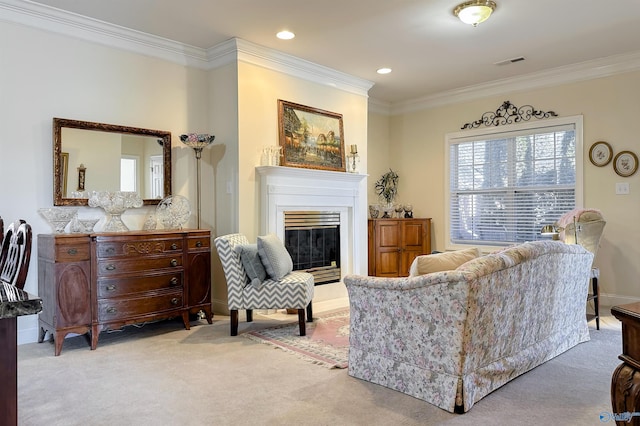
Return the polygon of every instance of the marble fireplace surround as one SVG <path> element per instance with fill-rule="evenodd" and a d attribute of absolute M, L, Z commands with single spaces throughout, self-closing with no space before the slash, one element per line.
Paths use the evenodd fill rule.
<path fill-rule="evenodd" d="M 278 166 L 258 166 L 255 171 L 260 177 L 260 234 L 274 233 L 284 242 L 284 212 L 289 211 L 328 211 L 340 213 L 340 232 L 341 270 L 342 276 L 349 274 L 367 274 L 367 220 L 366 175 L 350 173 Z M 343 282 L 316 286 L 314 301 L 320 301 L 348 297 Z"/>

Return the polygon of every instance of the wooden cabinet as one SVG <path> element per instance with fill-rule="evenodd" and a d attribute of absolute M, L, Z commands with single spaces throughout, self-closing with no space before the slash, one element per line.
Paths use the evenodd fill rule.
<path fill-rule="evenodd" d="M 430 253 L 431 249 L 430 239 L 431 231 L 430 227 L 431 223 L 431 218 L 414 218 L 410 219 L 399 218 L 395 219 L 368 219 L 368 274 L 372 276 L 393 277 L 408 276 L 410 265 L 417 256 Z"/>
<path fill-rule="evenodd" d="M 207 320 L 211 323 L 212 314 L 211 291 L 211 240 L 209 231 L 195 231 L 188 234 L 187 239 L 187 259 L 184 268 L 190 272 L 187 276 L 188 281 L 187 286 L 187 305 L 190 314 L 195 314 L 201 311 L 205 313 Z"/>
<path fill-rule="evenodd" d="M 55 342 L 55 356 L 60 354 L 65 335 L 71 332 L 82 334 L 90 332 L 92 349 L 96 349 L 100 331 L 120 328 L 127 325 L 180 316 L 186 329 L 190 327 L 189 314 L 203 311 L 208 322 L 212 324 L 210 250 L 210 232 L 202 230 L 182 231 L 138 231 L 115 233 L 40 235 L 38 240 L 40 269 L 39 290 L 47 311 L 40 315 L 40 343 L 48 330 L 53 333 Z"/>
<path fill-rule="evenodd" d="M 90 332 L 92 322 L 91 315 L 91 248 L 89 234 L 58 234 L 56 235 L 38 235 L 38 293 L 43 301 L 43 308 L 39 316 L 40 331 L 38 341 L 42 343 L 47 331 L 52 332 L 55 342 L 55 356 L 60 354 L 65 336 L 70 333 L 85 334 Z"/>
<path fill-rule="evenodd" d="M 640 338 L 640 302 L 611 307 L 611 312 L 622 324 L 622 354 L 618 356 L 623 362 L 614 371 L 612 375 L 611 390 L 612 414 L 607 420 L 615 420 L 617 425 L 640 425 L 640 418 L 636 414 L 640 409 Z"/>

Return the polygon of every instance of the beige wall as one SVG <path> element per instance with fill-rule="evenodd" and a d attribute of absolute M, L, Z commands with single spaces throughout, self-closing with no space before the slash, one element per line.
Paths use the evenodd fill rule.
<path fill-rule="evenodd" d="M 601 291 L 604 305 L 632 302 L 640 299 L 640 287 L 638 280 L 640 265 L 640 220 L 640 172 L 629 178 L 618 177 L 611 165 L 601 168 L 593 166 L 588 159 L 588 150 L 593 143 L 600 140 L 609 142 L 616 153 L 628 149 L 640 155 L 640 140 L 637 136 L 636 120 L 640 113 L 640 73 L 636 72 L 570 84 L 562 86 L 503 95 L 471 102 L 445 106 L 389 117 L 371 114 L 369 128 L 384 128 L 389 125 L 391 150 L 379 152 L 369 149 L 370 163 L 378 167 L 385 162 L 400 174 L 399 201 L 414 203 L 416 216 L 433 217 L 433 233 L 432 248 L 442 251 L 445 247 L 444 222 L 444 139 L 446 133 L 459 131 L 465 123 L 476 120 L 486 111 L 495 111 L 506 99 L 518 106 L 529 104 L 540 110 L 557 112 L 560 117 L 583 115 L 584 119 L 584 207 L 601 209 L 607 222 L 596 264 L 601 270 Z M 615 195 L 616 182 L 629 182 L 630 195 Z M 370 182 L 375 182 L 377 175 L 371 177 Z"/>
<path fill-rule="evenodd" d="M 32 225 L 34 234 L 51 233 L 50 228 L 37 213 L 38 208 L 52 206 L 52 118 L 56 117 L 170 131 L 172 135 L 172 193 L 185 196 L 191 200 L 194 213 L 186 227 L 196 227 L 196 163 L 194 152 L 180 142 L 179 135 L 191 132 L 216 134 L 214 145 L 203 150 L 201 164 L 201 227 L 212 230 L 212 236 L 241 231 L 254 240 L 259 231 L 257 215 L 258 183 L 255 176 L 255 166 L 259 165 L 259 154 L 263 145 L 277 145 L 277 99 L 283 99 L 343 114 L 346 144 L 359 144 L 362 173 L 367 170 L 367 97 L 352 93 L 243 62 L 234 62 L 206 71 L 54 33 L 2 21 L 0 25 L 0 49 L 3 55 L 0 114 L 3 119 L 3 136 L 0 141 L 3 157 L 16 159 L 3 162 L 0 179 L 5 182 L 19 182 L 0 192 L 0 213 L 6 222 L 22 217 Z M 226 292 L 219 262 L 213 253 L 213 290 L 214 308 L 226 307 Z M 37 316 L 28 316 L 18 320 L 19 342 L 29 342 L 37 339 Z M 155 207 L 145 207 L 125 212 L 123 220 L 131 229 L 141 229 L 144 219 Z M 33 255 L 25 290 L 37 295 L 37 256 Z M 80 216 L 95 216 L 95 208 L 80 208 Z"/>
<path fill-rule="evenodd" d="M 212 71 L 211 83 L 217 87 L 235 88 L 237 92 L 237 103 L 233 109 L 229 104 L 229 110 L 236 114 L 236 118 L 229 118 L 237 131 L 226 140 L 221 140 L 225 145 L 215 174 L 216 203 L 214 236 L 234 232 L 242 232 L 252 242 L 264 231 L 260 229 L 259 212 L 260 182 L 254 167 L 259 166 L 263 146 L 278 145 L 278 115 L 277 100 L 281 99 L 342 114 L 343 120 L 345 144 L 358 144 L 361 156 L 360 173 L 366 173 L 367 161 L 367 100 L 365 96 L 350 93 L 242 61 L 232 66 Z M 226 313 L 226 287 L 214 285 L 213 293 L 214 311 Z M 219 262 L 214 253 L 214 282 L 225 283 Z M 220 123 L 226 128 L 232 132 L 228 123 Z M 220 98 L 212 95 L 213 101 Z M 231 193 L 227 192 L 228 187 L 232 189 Z"/>
<path fill-rule="evenodd" d="M 34 237 L 33 244 L 37 245 L 37 235 L 51 232 L 49 225 L 37 213 L 38 208 L 53 206 L 52 118 L 56 117 L 172 131 L 173 192 L 194 199 L 195 160 L 191 149 L 181 146 L 178 136 L 186 131 L 208 131 L 208 113 L 207 72 L 45 31 L 0 21 L 0 50 L 2 57 L 0 88 L 1 97 L 0 108 L 1 125 L 0 150 L 3 162 L 0 171 L 0 181 L 7 183 L 0 192 L 0 214 L 6 223 L 21 218 L 31 224 Z M 20 343 L 36 341 L 37 337 L 37 315 L 18 317 L 18 338 Z M 37 249 L 33 249 L 25 290 L 33 294 L 38 294 Z M 145 207 L 124 213 L 123 220 L 128 225 L 140 230 L 145 217 L 154 208 Z M 79 210 L 82 217 L 102 215 L 100 210 L 86 207 Z"/>
<path fill-rule="evenodd" d="M 239 202 L 239 228 L 250 240 L 254 239 L 263 231 L 259 229 L 259 189 L 260 181 L 256 176 L 255 167 L 260 165 L 260 159 L 262 148 L 269 145 L 278 145 L 278 120 L 277 101 L 280 99 L 342 114 L 343 118 L 345 145 L 358 144 L 361 157 L 360 167 L 361 173 L 366 173 L 367 167 L 366 157 L 367 153 L 366 143 L 367 139 L 367 97 L 350 93 L 267 69 L 256 65 L 240 62 L 239 67 L 239 153 L 239 174 L 238 191 L 241 196 Z"/>
<path fill-rule="evenodd" d="M 367 149 L 368 154 L 367 159 L 368 163 L 369 183 L 367 186 L 369 204 L 378 204 L 379 201 L 374 189 L 375 182 L 379 179 L 382 174 L 388 171 L 391 166 L 391 162 L 390 152 L 400 143 L 390 131 L 390 117 L 373 112 L 369 112 Z"/>

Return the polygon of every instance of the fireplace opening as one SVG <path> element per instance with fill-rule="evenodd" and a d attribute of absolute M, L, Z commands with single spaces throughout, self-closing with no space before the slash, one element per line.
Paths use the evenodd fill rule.
<path fill-rule="evenodd" d="M 310 211 L 285 211 L 284 216 L 285 246 L 293 261 L 293 269 L 308 272 L 314 275 L 315 285 L 321 285 L 340 281 L 341 277 L 340 262 L 340 212 Z"/>

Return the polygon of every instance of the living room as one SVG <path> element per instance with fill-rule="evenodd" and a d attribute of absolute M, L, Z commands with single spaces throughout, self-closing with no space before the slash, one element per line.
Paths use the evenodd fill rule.
<path fill-rule="evenodd" d="M 602 210 L 607 224 L 595 264 L 601 269 L 601 306 L 612 306 L 640 300 L 640 290 L 637 285 L 640 223 L 637 219 L 639 195 L 635 190 L 639 174 L 623 179 L 610 167 L 596 167 L 587 159 L 590 146 L 597 141 L 608 141 L 616 152 L 639 149 L 634 124 L 639 108 L 640 60 L 637 54 L 618 56 L 572 68 L 478 88 L 474 93 L 450 92 L 450 99 L 428 99 L 418 105 L 407 104 L 393 107 L 367 98 L 371 82 L 322 68 L 291 71 L 302 62 L 238 38 L 209 51 L 205 60 L 197 51 L 178 54 L 164 46 L 145 47 L 41 15 L 15 1 L 1 1 L 0 44 L 3 57 L 2 73 L 3 159 L 0 175 L 7 184 L 0 195 L 4 219 L 23 218 L 33 225 L 34 235 L 51 232 L 36 210 L 52 205 L 52 118 L 58 117 L 165 130 L 172 132 L 173 192 L 196 200 L 195 162 L 192 150 L 179 142 L 178 135 L 193 131 L 214 133 L 217 141 L 202 154 L 202 226 L 218 236 L 240 230 L 253 240 L 260 234 L 259 203 L 260 180 L 256 172 L 263 146 L 278 144 L 278 98 L 343 114 L 346 144 L 358 144 L 361 173 L 368 175 L 360 187 L 370 203 L 377 203 L 372 183 L 390 167 L 400 175 L 399 201 L 413 204 L 415 217 L 432 217 L 432 249 L 447 250 L 445 230 L 445 135 L 480 117 L 485 111 L 494 111 L 505 101 L 554 111 L 561 117 L 583 115 L 582 151 L 584 206 Z M 212 282 L 214 310 L 225 314 L 226 291 L 222 269 L 214 263 Z M 19 344 L 37 341 L 37 317 L 32 315 L 18 320 Z M 149 207 L 126 212 L 125 223 L 141 228 Z M 25 290 L 37 294 L 38 266 L 33 258 Z M 630 194 L 616 196 L 615 187 L 618 182 L 630 183 Z M 366 274 L 366 259 L 362 259 L 348 272 Z M 338 285 L 327 298 L 346 298 L 346 291 Z M 359 243 L 366 254 L 366 235 L 361 235 Z M 366 223 L 366 210 L 359 219 Z"/>

